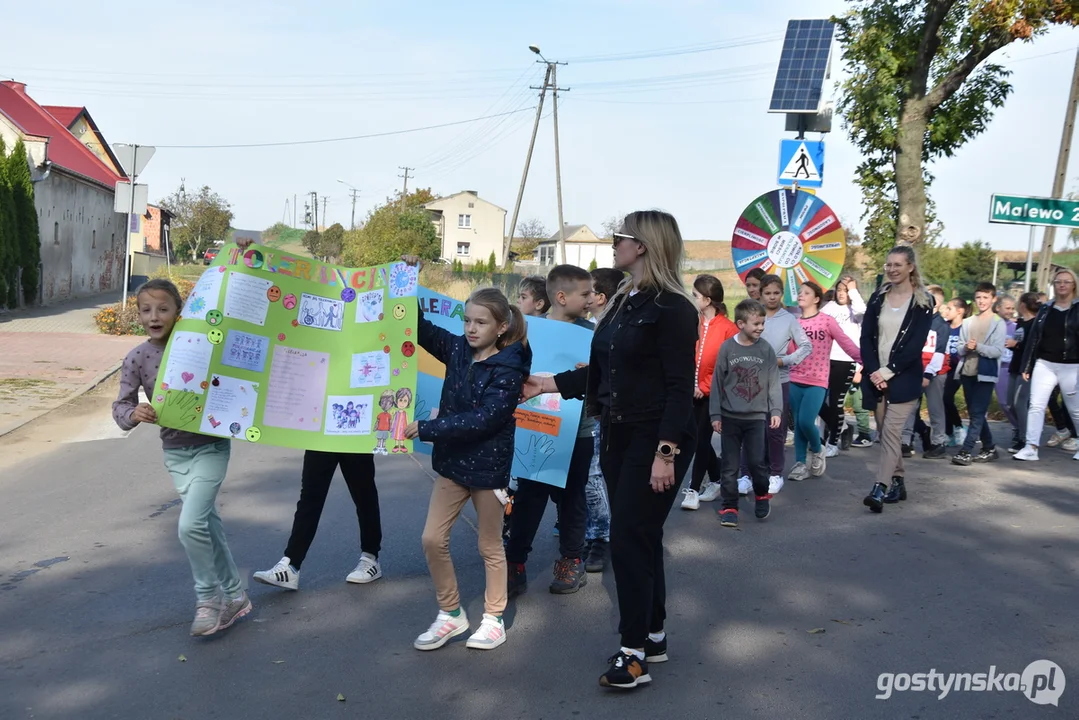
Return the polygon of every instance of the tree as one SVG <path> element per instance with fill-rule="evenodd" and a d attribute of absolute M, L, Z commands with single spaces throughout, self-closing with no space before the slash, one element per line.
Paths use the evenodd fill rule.
<path fill-rule="evenodd" d="M 602 223 L 603 239 L 613 239 L 613 234 L 618 231 L 622 224 L 626 214 L 620 214 L 622 215 L 611 216 Z"/>
<path fill-rule="evenodd" d="M 178 256 L 189 255 L 193 262 L 197 261 L 212 244 L 224 241 L 228 235 L 233 217 L 232 211 L 228 202 L 208 186 L 203 185 L 195 194 L 187 194 L 182 187 L 159 204 L 174 215 L 171 234 L 173 246 Z"/>
<path fill-rule="evenodd" d="M 15 245 L 16 254 L 14 258 L 15 265 L 21 270 L 21 291 L 24 302 L 31 302 L 37 297 L 39 280 L 38 271 L 40 260 L 40 239 L 37 213 L 34 202 L 34 188 L 31 177 L 27 151 L 21 137 L 16 143 L 11 154 L 6 161 L 5 174 L 14 204 L 15 221 L 17 237 Z"/>
<path fill-rule="evenodd" d="M 980 240 L 968 241 L 955 251 L 953 265 L 955 269 L 954 277 L 959 290 L 964 294 L 969 296 L 973 294 L 974 286 L 980 282 L 987 282 L 992 280 L 996 256 L 994 251 L 985 243 Z"/>
<path fill-rule="evenodd" d="M 588 267 L 588 271 L 591 272 L 597 269 L 598 269 L 598 263 L 597 261 L 594 257 L 590 262 Z"/>
<path fill-rule="evenodd" d="M 316 230 L 309 230 L 304 235 L 301 240 L 304 247 L 311 256 L 315 257 L 319 255 L 321 244 L 321 234 Z"/>
<path fill-rule="evenodd" d="M 995 110 L 1003 105 L 1012 88 L 1006 79 L 1011 73 L 998 64 L 985 62 L 997 51 L 1017 40 L 1028 41 L 1046 32 L 1051 24 L 1079 24 L 1079 8 L 1068 0 L 851 0 L 852 10 L 840 18 L 834 18 L 849 75 L 838 106 L 846 129 L 865 158 L 856 171 L 856 182 L 862 187 L 867 206 L 866 241 L 881 242 L 881 232 L 893 228 L 895 242 L 910 244 L 926 241 L 932 217 L 926 187 L 933 181 L 926 166 L 937 159 L 953 155 L 963 144 L 984 131 Z"/>
<path fill-rule="evenodd" d="M 488 271 L 492 273 L 496 271 L 498 267 L 498 263 L 495 252 L 492 251 L 488 259 L 487 263 Z"/>
<path fill-rule="evenodd" d="M 550 236 L 550 232 L 541 220 L 533 217 L 518 224 L 515 237 L 511 240 L 511 250 L 516 253 L 518 257 L 531 257 L 539 243 Z"/>
<path fill-rule="evenodd" d="M 282 234 L 293 229 L 285 223 L 278 222 L 265 230 L 261 234 L 261 243 L 264 244 L 270 243 L 280 238 Z"/>
<path fill-rule="evenodd" d="M 441 245 L 429 213 L 422 205 L 434 199 L 429 189 L 420 189 L 403 198 L 398 194 L 397 198 L 387 199 L 386 203 L 370 211 L 362 228 L 352 231 L 344 232 L 342 258 L 344 263 L 353 266 L 368 266 L 390 262 L 406 254 L 416 255 L 426 260 L 436 260 L 441 254 Z"/>
<path fill-rule="evenodd" d="M 344 241 L 345 231 L 343 227 L 340 223 L 336 223 L 322 233 L 319 251 L 319 256 L 329 262 L 336 262 L 342 254 Z"/>

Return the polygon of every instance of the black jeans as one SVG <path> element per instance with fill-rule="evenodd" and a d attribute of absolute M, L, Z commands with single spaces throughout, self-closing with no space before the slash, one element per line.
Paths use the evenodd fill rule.
<path fill-rule="evenodd" d="M 827 435 L 827 443 L 838 446 L 840 440 L 841 426 L 845 424 L 845 416 L 844 405 L 846 396 L 851 387 L 855 371 L 855 363 L 831 359 L 830 364 L 828 392 L 824 403 L 820 411 L 820 416 L 824 422 Z"/>
<path fill-rule="evenodd" d="M 690 488 L 696 491 L 700 491 L 706 472 L 711 482 L 720 482 L 720 465 L 712 444 L 713 429 L 711 423 L 709 396 L 694 400 L 694 407 L 697 417 L 697 441 L 693 459 Z"/>
<path fill-rule="evenodd" d="M 963 376 L 961 380 L 968 411 L 969 423 L 968 433 L 962 447 L 962 451 L 972 452 L 977 441 L 980 437 L 983 451 L 993 450 L 995 446 L 992 434 L 986 416 L 996 383 L 979 381 L 976 376 Z"/>
<path fill-rule="evenodd" d="M 378 493 L 375 483 L 375 471 L 373 455 L 315 451 L 307 450 L 304 455 L 300 498 L 297 504 L 292 531 L 284 554 L 290 559 L 292 565 L 298 570 L 302 564 L 314 538 L 333 477 L 339 464 L 356 509 L 360 530 L 361 551 L 377 557 L 380 550 L 382 535 Z"/>
<path fill-rule="evenodd" d="M 539 525 L 546 510 L 548 499 L 554 500 L 557 510 L 560 551 L 563 558 L 578 559 L 582 558 L 587 518 L 586 488 L 594 446 L 593 437 L 576 438 L 571 458 L 564 489 L 536 481 L 519 478 L 510 521 L 510 534 L 506 549 L 507 562 L 524 564 L 527 560 Z"/>
<path fill-rule="evenodd" d="M 960 380 L 954 376 L 954 367 L 953 371 L 949 373 L 945 384 L 944 393 L 945 423 L 945 431 L 950 437 L 956 428 L 962 427 L 962 419 L 957 408 L 955 397 L 961 386 Z M 968 397 L 966 401 L 969 407 L 970 401 Z"/>
<path fill-rule="evenodd" d="M 739 504 L 738 481 L 739 459 L 744 451 L 755 494 L 759 496 L 767 495 L 769 486 L 769 467 L 765 458 L 765 442 L 767 422 L 763 419 L 746 420 L 723 416 L 721 431 L 722 454 L 721 465 L 721 496 L 723 509 L 737 509 Z"/>
<path fill-rule="evenodd" d="M 642 649 L 647 635 L 664 630 L 666 592 L 662 545 L 663 527 L 679 491 L 679 484 L 689 468 L 690 455 L 684 452 L 677 455 L 674 464 L 674 482 L 670 490 L 655 493 L 649 483 L 659 439 L 659 422 L 653 422 L 602 424 L 601 431 L 601 468 L 606 479 L 611 507 L 610 548 L 619 608 L 621 645 L 629 648 Z M 696 438 L 683 437 L 679 445 L 690 447 Z"/>

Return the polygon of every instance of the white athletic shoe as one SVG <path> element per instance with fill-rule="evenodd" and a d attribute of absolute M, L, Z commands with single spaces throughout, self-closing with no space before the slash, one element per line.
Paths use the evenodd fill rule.
<path fill-rule="evenodd" d="M 1071 437 L 1069 432 L 1067 430 L 1063 431 L 1057 431 L 1047 440 L 1046 445 L 1048 447 L 1056 447 L 1060 445 L 1065 441 Z"/>
<path fill-rule="evenodd" d="M 360 560 L 357 566 L 346 578 L 346 582 L 350 583 L 363 584 L 372 582 L 382 577 L 381 569 L 377 558 L 368 553 L 362 553 Z"/>
<path fill-rule="evenodd" d="M 721 483 L 717 482 L 711 482 L 704 486 L 698 496 L 699 502 L 710 502 L 715 500 L 721 496 Z"/>
<path fill-rule="evenodd" d="M 506 641 L 506 634 L 503 619 L 485 613 L 480 626 L 476 632 L 469 637 L 466 643 L 466 647 L 475 649 L 486 650 L 494 649 Z"/>
<path fill-rule="evenodd" d="M 810 476 L 817 477 L 823 475 L 826 469 L 826 459 L 823 451 L 815 453 L 811 452 L 808 453 L 809 467 Z"/>
<path fill-rule="evenodd" d="M 1065 451 L 1070 452 L 1074 452 L 1079 451 L 1079 439 L 1072 437 L 1060 443 L 1060 448 Z"/>
<path fill-rule="evenodd" d="M 800 481 L 808 479 L 810 476 L 809 470 L 805 463 L 797 462 L 792 468 L 788 475 L 787 479 L 793 481 Z"/>
<path fill-rule="evenodd" d="M 258 571 L 253 574 L 254 579 L 261 583 L 291 590 L 298 590 L 299 572 L 291 566 L 290 558 L 286 556 L 281 558 L 274 567 L 268 570 Z"/>
<path fill-rule="evenodd" d="M 839 455 L 840 451 L 838 446 L 833 444 L 826 444 L 824 451 L 824 457 L 829 458 L 835 457 Z"/>
<path fill-rule="evenodd" d="M 1014 460 L 1023 461 L 1038 461 L 1039 459 L 1038 449 L 1028 444 L 1021 450 L 1016 453 L 1013 457 Z"/>
<path fill-rule="evenodd" d="M 769 477 L 769 494 L 775 495 L 781 491 L 784 485 L 784 478 L 780 475 L 773 475 Z"/>
<path fill-rule="evenodd" d="M 426 651 L 438 649 L 452 638 L 464 633 L 470 628 L 466 613 L 462 608 L 459 616 L 455 617 L 446 612 L 440 611 L 432 625 L 414 641 L 414 647 L 419 650 Z"/>
<path fill-rule="evenodd" d="M 682 491 L 685 496 L 681 504 L 681 509 L 686 510 L 698 510 L 700 506 L 700 500 L 698 492 L 688 488 L 687 488 Z"/>
<path fill-rule="evenodd" d="M 785 441 L 785 446 L 793 446 L 794 442 L 794 434 L 792 430 L 788 430 Z"/>
<path fill-rule="evenodd" d="M 741 476 L 738 481 L 738 491 L 740 495 L 749 495 L 752 491 L 752 481 L 749 476 Z"/>

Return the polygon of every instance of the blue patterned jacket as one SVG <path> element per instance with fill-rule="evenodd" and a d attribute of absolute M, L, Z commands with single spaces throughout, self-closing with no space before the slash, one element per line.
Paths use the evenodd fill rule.
<path fill-rule="evenodd" d="M 437 418 L 419 422 L 419 440 L 433 442 L 432 467 L 440 475 L 466 487 L 482 489 L 506 488 L 510 480 L 516 428 L 514 413 L 518 405 L 523 383 L 530 373 L 533 352 L 527 345 L 519 342 L 511 345 L 482 361 L 474 362 L 471 348 L 464 337 L 438 327 L 424 318 L 421 311 L 419 326 L 419 344 L 447 367 Z"/>

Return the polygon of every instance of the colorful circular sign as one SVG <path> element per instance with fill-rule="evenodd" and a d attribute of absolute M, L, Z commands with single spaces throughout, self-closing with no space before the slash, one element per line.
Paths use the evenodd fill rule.
<path fill-rule="evenodd" d="M 732 237 L 732 254 L 735 268 L 743 282 L 748 272 L 758 266 L 767 273 L 777 275 L 784 281 L 784 304 L 796 305 L 799 284 L 811 280 L 827 290 L 834 286 L 842 271 L 846 255 L 846 239 L 840 220 L 823 200 L 807 192 L 778 189 L 760 196 L 749 205 L 738 220 Z"/>

